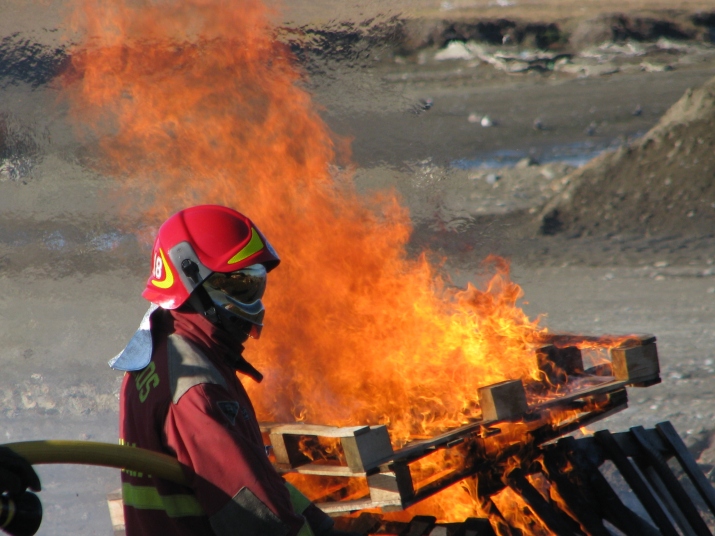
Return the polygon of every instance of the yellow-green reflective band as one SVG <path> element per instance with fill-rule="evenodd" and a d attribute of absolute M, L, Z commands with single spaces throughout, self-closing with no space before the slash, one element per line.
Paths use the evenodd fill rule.
<path fill-rule="evenodd" d="M 263 249 L 264 245 L 257 231 L 253 228 L 251 228 L 251 238 L 248 244 L 238 252 L 230 259 L 228 260 L 228 264 L 235 264 L 249 257 L 255 253 Z"/>
<path fill-rule="evenodd" d="M 312 502 L 294 486 L 290 482 L 285 482 L 286 486 L 288 489 L 294 512 L 301 514 L 308 508 Z M 314 536 L 314 534 L 307 522 L 305 522 L 296 536 Z"/>
<path fill-rule="evenodd" d="M 204 515 L 204 512 L 194 495 L 186 494 L 161 496 L 155 487 L 147 486 L 134 486 L 128 483 L 124 483 L 122 487 L 123 504 L 139 509 L 143 509 L 164 510 L 169 517 L 199 516 Z"/>
<path fill-rule="evenodd" d="M 307 522 L 305 522 L 298 533 L 297 536 L 314 536 L 314 534 Z"/>
<path fill-rule="evenodd" d="M 290 496 L 291 503 L 293 507 L 295 513 L 302 514 L 305 510 L 312 502 L 294 486 L 288 482 L 285 482 L 286 486 L 288 489 Z"/>

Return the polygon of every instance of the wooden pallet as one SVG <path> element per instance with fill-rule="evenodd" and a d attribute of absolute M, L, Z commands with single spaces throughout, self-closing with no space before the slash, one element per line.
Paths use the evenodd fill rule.
<path fill-rule="evenodd" d="M 511 380 L 480 388 L 477 393 L 484 418 L 428 439 L 415 441 L 393 452 L 386 426 L 336 427 L 298 423 L 283 424 L 265 423 L 260 427 L 270 440 L 279 472 L 328 477 L 360 478 L 366 480 L 369 494 L 362 497 L 319 502 L 319 507 L 332 515 L 370 508 L 380 508 L 386 511 L 404 509 L 479 471 L 481 464 L 494 463 L 514 453 L 513 440 L 507 440 L 501 429 L 516 425 L 523 429 L 527 443 L 540 445 L 627 408 L 626 386 L 647 386 L 660 381 L 655 336 L 633 336 L 626 345 L 610 350 L 610 370 L 585 371 L 580 352 L 574 346 L 556 346 L 564 341 L 554 337 L 551 345 L 534 350 L 539 365 L 552 385 L 560 375 L 579 387 L 563 395 L 542 400 L 530 407 L 522 380 Z M 460 452 L 480 452 L 480 457 L 462 455 L 463 464 L 427 481 L 416 481 L 409 467 L 439 450 L 450 450 L 459 456 Z M 307 437 L 338 439 L 345 462 L 313 462 L 300 451 L 300 442 Z M 573 409 L 575 415 L 567 421 L 553 424 L 553 410 Z"/>
<path fill-rule="evenodd" d="M 539 522 L 553 534 L 579 536 L 611 536 L 609 524 L 627 536 L 672 536 L 683 535 L 712 536 L 706 520 L 707 513 L 715 515 L 715 491 L 670 423 L 662 422 L 653 429 L 634 427 L 627 432 L 612 433 L 605 429 L 582 439 L 566 437 L 537 449 L 530 460 L 503 473 L 497 486 L 484 489 L 480 477 L 476 493 L 487 519 L 470 518 L 460 523 L 438 523 L 432 516 L 416 516 L 408 523 L 386 521 L 380 514 L 370 513 L 336 518 L 336 528 L 371 535 L 414 536 L 494 536 L 497 525 L 502 533 L 517 533 L 490 498 L 507 487 L 520 496 L 526 505 L 521 514 L 528 519 Z M 607 479 L 598 468 L 608 459 L 631 490 L 630 508 L 623 501 L 623 491 L 617 494 L 612 485 L 618 478 Z M 544 494 L 537 490 L 526 475 L 537 473 L 550 484 L 550 494 Z M 634 499 L 640 502 L 648 518 L 631 509 Z M 673 463 L 671 459 L 677 460 L 679 468 Z"/>

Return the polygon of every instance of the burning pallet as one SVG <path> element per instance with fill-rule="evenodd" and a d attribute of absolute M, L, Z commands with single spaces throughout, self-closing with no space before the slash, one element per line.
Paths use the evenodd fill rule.
<path fill-rule="evenodd" d="M 630 431 L 612 434 L 605 429 L 585 438 L 566 437 L 539 449 L 535 461 L 526 469 L 518 466 L 502 476 L 501 488 L 508 487 L 520 497 L 528 507 L 523 513 L 541 528 L 539 532 L 561 535 L 612 536 L 611 525 L 627 536 L 712 535 L 703 515 L 707 509 L 715 516 L 715 490 L 700 470 L 672 425 L 664 421 L 651 430 L 633 426 Z M 495 536 L 495 526 L 499 534 L 524 534 L 509 524 L 490 499 L 497 488 L 488 489 L 490 484 L 480 481 L 477 486 L 482 511 L 490 518 L 471 518 L 461 523 L 437 523 L 436 517 L 416 516 L 408 523 L 384 520 L 380 514 L 364 513 L 359 516 L 336 518 L 339 528 L 365 534 L 403 536 Z M 626 506 L 610 482 L 599 469 L 606 461 L 611 461 L 635 495 L 644 511 L 640 513 Z M 546 478 L 549 490 L 538 489 L 530 480 L 536 474 Z M 676 470 L 686 475 L 688 479 L 679 479 L 668 463 L 673 458 L 680 464 Z M 692 490 L 689 494 L 682 482 Z"/>
<path fill-rule="evenodd" d="M 284 424 L 266 423 L 261 426 L 272 447 L 275 467 L 282 473 L 297 473 L 313 479 L 344 479 L 344 486 L 325 486 L 332 490 L 316 502 L 319 507 L 332 515 L 377 508 L 383 511 L 403 510 L 470 476 L 489 473 L 492 467 L 503 465 L 507 460 L 627 408 L 626 386 L 648 386 L 660 381 L 655 337 L 651 335 L 622 337 L 623 343 L 608 350 L 608 359 L 586 368 L 581 350 L 568 344 L 576 340 L 576 336 L 560 335 L 552 337 L 551 344 L 535 350 L 535 357 L 543 374 L 543 381 L 525 385 L 519 380 L 511 380 L 480 388 L 477 393 L 483 418 L 426 440 L 414 441 L 397 450 L 393 450 L 386 426 L 336 427 L 296 423 Z M 448 469 L 424 476 L 414 469 L 426 458 L 439 453 L 449 458 Z M 339 455 L 312 456 L 309 450 L 320 450 L 320 443 L 333 445 Z M 578 337 L 580 343 L 588 342 L 596 348 L 603 339 Z M 362 479 L 366 486 L 355 485 L 350 479 Z M 355 497 L 355 491 L 340 493 L 347 489 L 364 491 L 361 496 Z M 538 400 L 529 405 L 527 399 Z M 559 394 L 553 396 L 555 386 Z"/>

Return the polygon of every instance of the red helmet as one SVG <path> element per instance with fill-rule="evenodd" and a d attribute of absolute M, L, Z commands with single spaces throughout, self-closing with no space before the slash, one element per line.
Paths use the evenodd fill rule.
<path fill-rule="evenodd" d="M 262 265 L 267 272 L 277 266 L 280 260 L 275 251 L 250 219 L 234 210 L 223 206 L 213 205 L 201 205 L 182 210 L 170 217 L 159 229 L 153 251 L 152 271 L 142 296 L 165 309 L 176 309 L 188 300 L 192 292 L 214 273 L 234 273 L 255 265 Z"/>

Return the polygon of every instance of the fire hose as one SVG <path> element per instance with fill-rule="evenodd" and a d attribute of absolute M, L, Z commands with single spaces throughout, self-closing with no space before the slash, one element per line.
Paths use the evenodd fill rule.
<path fill-rule="evenodd" d="M 42 440 L 11 443 L 0 445 L 9 448 L 24 458 L 31 464 L 73 464 L 92 465 L 132 470 L 147 473 L 181 485 L 187 485 L 188 481 L 180 463 L 170 456 L 140 448 L 106 443 L 64 440 Z M 40 501 L 34 494 L 27 492 L 23 495 L 12 499 L 6 496 L 0 496 L 0 528 L 13 536 L 31 536 L 38 531 L 42 518 L 42 507 Z"/>

